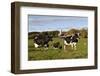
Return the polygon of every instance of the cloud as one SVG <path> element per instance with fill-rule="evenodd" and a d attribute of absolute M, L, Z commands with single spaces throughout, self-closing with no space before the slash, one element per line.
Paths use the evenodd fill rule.
<path fill-rule="evenodd" d="M 29 19 L 28 18 L 29 23 L 28 21 L 29 25 L 28 24 L 29 28 L 29 31 L 36 31 L 51 30 L 63 29 L 67 29 L 70 28 L 68 29 L 73 28 L 78 28 L 83 27 L 83 26 L 88 24 L 88 18 L 86 17 L 78 17 L 64 16 L 40 16 L 32 15 L 28 17 Z"/>

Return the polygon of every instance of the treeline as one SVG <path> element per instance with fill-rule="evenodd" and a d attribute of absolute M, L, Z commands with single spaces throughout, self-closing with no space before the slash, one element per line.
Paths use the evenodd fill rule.
<path fill-rule="evenodd" d="M 65 33 L 68 34 L 80 33 L 80 36 L 83 38 L 88 38 L 88 29 L 86 28 L 81 28 L 83 29 L 78 30 L 80 29 L 70 29 L 70 30 Z"/>
<path fill-rule="evenodd" d="M 77 29 L 70 29 L 69 31 L 63 32 L 62 33 L 69 35 L 76 33 L 80 33 L 80 36 L 83 38 L 87 38 L 88 36 L 88 29 L 84 28 L 80 29 L 81 30 Z M 28 37 L 29 39 L 33 39 L 35 35 L 35 34 L 39 34 L 40 33 L 44 35 L 48 33 L 48 35 L 52 35 L 54 37 L 58 37 L 58 35 L 60 31 L 47 31 L 43 32 L 30 32 L 28 33 Z"/>
<path fill-rule="evenodd" d="M 30 32 L 28 33 L 28 37 L 29 39 L 33 39 L 35 35 L 35 34 L 39 34 L 40 33 L 44 35 L 48 33 L 48 35 L 52 35 L 54 37 L 58 37 L 59 31 L 46 31 L 44 32 Z"/>

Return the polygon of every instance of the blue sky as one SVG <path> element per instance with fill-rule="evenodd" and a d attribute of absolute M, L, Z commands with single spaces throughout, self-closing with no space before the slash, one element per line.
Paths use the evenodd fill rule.
<path fill-rule="evenodd" d="M 61 30 L 66 31 L 72 28 L 75 28 L 80 29 L 86 27 L 84 28 L 88 27 L 88 17 L 82 17 L 68 16 L 51 16 L 37 15 L 29 15 L 28 18 L 28 32 L 35 32 L 50 31 L 59 30 L 63 29 Z"/>

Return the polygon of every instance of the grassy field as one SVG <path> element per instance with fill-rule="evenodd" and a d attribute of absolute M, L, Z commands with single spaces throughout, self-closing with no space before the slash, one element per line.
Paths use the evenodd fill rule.
<path fill-rule="evenodd" d="M 83 58 L 87 58 L 88 54 L 87 45 L 88 45 L 87 40 L 87 38 L 80 38 L 78 43 L 77 46 L 77 50 L 74 50 L 70 47 L 72 46 L 68 46 L 64 52 L 64 49 L 63 48 L 61 49 L 55 49 L 51 47 L 52 43 L 55 42 L 61 42 L 59 43 L 63 46 L 63 40 L 59 38 L 53 38 L 53 42 L 49 42 L 50 47 L 48 49 L 44 48 L 34 48 L 33 40 L 31 39 L 28 40 L 28 60 L 46 60 L 61 59 L 72 59 Z"/>

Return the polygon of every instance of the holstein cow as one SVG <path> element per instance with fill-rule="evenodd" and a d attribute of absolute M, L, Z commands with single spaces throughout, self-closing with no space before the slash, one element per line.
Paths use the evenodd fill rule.
<path fill-rule="evenodd" d="M 79 37 L 79 33 L 74 33 L 76 34 L 73 34 L 69 36 L 63 37 L 64 41 L 64 50 L 67 48 L 65 47 L 70 45 L 72 48 L 72 49 L 76 50 L 76 45 L 78 41 Z"/>
<path fill-rule="evenodd" d="M 61 42 L 57 42 L 53 43 L 53 48 L 58 49 L 62 49 L 62 47 L 60 43 Z"/>
<path fill-rule="evenodd" d="M 48 45 L 49 41 L 52 41 L 52 36 L 47 34 L 40 34 L 42 33 L 38 34 L 35 35 L 33 41 L 34 39 L 34 45 L 36 48 L 41 47 L 45 47 L 45 48 L 49 47 L 49 43 Z"/>

